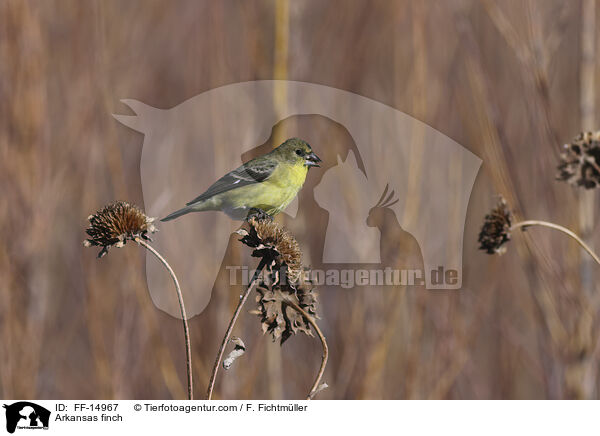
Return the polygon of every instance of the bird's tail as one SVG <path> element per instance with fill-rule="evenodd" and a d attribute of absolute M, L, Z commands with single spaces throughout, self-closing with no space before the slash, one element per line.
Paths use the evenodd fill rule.
<path fill-rule="evenodd" d="M 195 210 L 194 209 L 192 205 L 189 205 L 172 213 L 165 217 L 165 218 L 161 219 L 162 222 L 169 221 L 191 212 Z"/>

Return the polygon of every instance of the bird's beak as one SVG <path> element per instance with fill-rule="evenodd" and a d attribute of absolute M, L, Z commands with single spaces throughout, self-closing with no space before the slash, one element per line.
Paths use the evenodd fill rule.
<path fill-rule="evenodd" d="M 312 152 L 305 156 L 305 165 L 308 167 L 318 167 L 321 166 L 317 163 L 321 162 L 321 160 L 314 152 Z"/>

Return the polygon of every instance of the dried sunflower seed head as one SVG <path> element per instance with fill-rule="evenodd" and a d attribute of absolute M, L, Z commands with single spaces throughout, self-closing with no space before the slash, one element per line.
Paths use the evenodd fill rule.
<path fill-rule="evenodd" d="M 124 246 L 127 240 L 132 240 L 136 237 L 140 237 L 145 239 L 149 239 L 147 234 L 156 232 L 157 230 L 153 224 L 154 219 L 147 216 L 139 209 L 135 206 L 123 201 L 117 201 L 106 206 L 94 214 L 88 217 L 90 225 L 85 231 L 90 237 L 84 241 L 84 246 L 98 246 L 103 247 L 97 257 L 104 257 L 110 247 L 120 247 Z"/>
<path fill-rule="evenodd" d="M 302 268 L 301 263 L 301 258 L 302 254 L 296 239 L 288 232 L 275 222 L 268 220 L 257 220 L 253 218 L 248 221 L 250 231 L 243 229 L 237 232 L 242 236 L 241 242 L 254 249 L 252 256 L 265 258 L 268 264 L 272 264 L 273 269 L 280 269 L 285 266 L 288 281 L 293 284 L 297 282 L 300 278 Z"/>
<path fill-rule="evenodd" d="M 279 339 L 281 345 L 293 334 L 300 332 L 309 336 L 313 336 L 308 320 L 286 302 L 293 302 L 313 317 L 318 318 L 316 314 L 317 295 L 311 283 L 303 282 L 297 289 L 277 283 L 275 277 L 274 281 L 262 281 L 257 288 L 258 314 L 261 320 L 263 333 L 270 333 L 274 341 Z"/>
<path fill-rule="evenodd" d="M 512 214 L 508 207 L 504 198 L 500 197 L 497 205 L 490 213 L 485 216 L 484 223 L 480 232 L 478 240 L 481 250 L 485 250 L 489 254 L 503 254 L 507 248 L 501 246 L 511 238 L 510 229 L 512 221 Z"/>
<path fill-rule="evenodd" d="M 585 132 L 580 134 L 569 144 L 564 144 L 564 149 L 560 156 L 560 160 L 558 168 L 557 180 L 565 181 L 576 186 L 582 186 L 587 189 L 592 189 L 600 185 L 600 132 Z"/>
<path fill-rule="evenodd" d="M 312 282 L 308 280 L 300 281 L 303 271 L 301 260 L 302 254 L 298 244 L 294 237 L 279 225 L 270 220 L 259 220 L 253 218 L 248 221 L 249 230 L 241 229 L 237 232 L 242 236 L 241 241 L 246 245 L 253 248 L 253 256 L 262 258 L 266 268 L 261 275 L 257 287 L 257 297 L 258 309 L 255 313 L 260 317 L 263 333 L 270 333 L 274 341 L 280 340 L 281 345 L 293 334 L 300 332 L 313 336 L 309 322 L 302 313 L 298 312 L 290 303 L 301 308 L 310 316 L 318 318 L 316 314 L 317 297 Z"/>

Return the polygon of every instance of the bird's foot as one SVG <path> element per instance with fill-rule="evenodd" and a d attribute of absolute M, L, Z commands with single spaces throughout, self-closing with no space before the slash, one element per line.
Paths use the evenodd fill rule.
<path fill-rule="evenodd" d="M 268 214 L 262 210 L 257 208 L 251 208 L 247 216 L 246 221 L 250 221 L 253 218 L 259 221 L 264 220 L 273 221 L 273 217 Z"/>

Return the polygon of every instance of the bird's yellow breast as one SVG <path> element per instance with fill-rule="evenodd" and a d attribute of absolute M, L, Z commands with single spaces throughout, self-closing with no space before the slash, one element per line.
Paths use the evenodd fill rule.
<path fill-rule="evenodd" d="M 263 202 L 261 209 L 270 214 L 274 215 L 287 207 L 296 196 L 303 185 L 305 181 L 308 169 L 304 164 L 290 165 L 282 162 L 275 170 L 269 179 L 258 185 L 264 185 L 264 195 L 261 201 Z"/>
<path fill-rule="evenodd" d="M 214 203 L 213 207 L 217 209 L 225 207 L 234 208 L 244 208 L 248 209 L 253 208 L 259 209 L 271 215 L 275 215 L 287 207 L 295 197 L 304 184 L 308 169 L 304 164 L 292 165 L 284 163 L 280 163 L 269 178 L 262 182 L 244 186 L 214 197 Z"/>
<path fill-rule="evenodd" d="M 280 163 L 266 182 L 271 183 L 283 189 L 288 188 L 295 188 L 297 193 L 304 184 L 308 170 L 308 167 L 302 163 L 300 164 L 296 164 Z"/>

